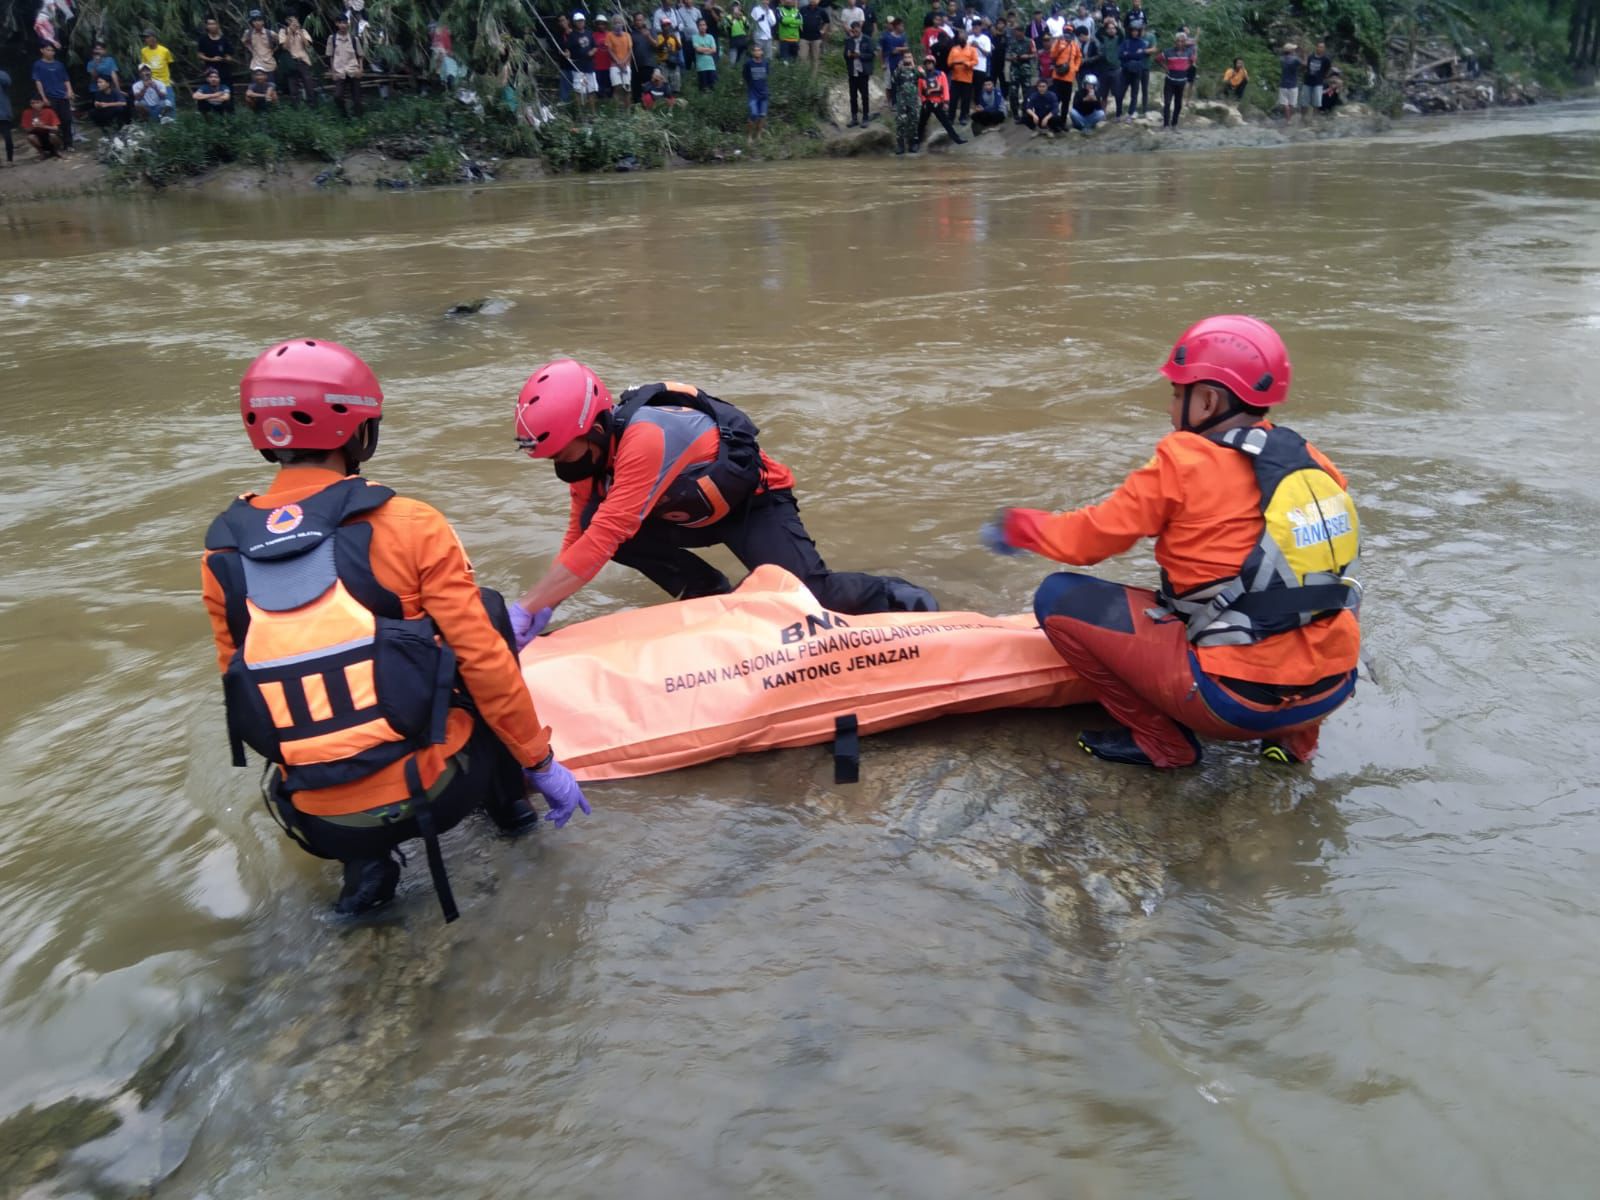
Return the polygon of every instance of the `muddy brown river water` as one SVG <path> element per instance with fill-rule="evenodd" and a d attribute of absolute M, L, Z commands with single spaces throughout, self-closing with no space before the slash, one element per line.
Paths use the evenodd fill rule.
<path fill-rule="evenodd" d="M 1596 777 L 1600 283 L 1600 115 L 1582 106 L 1425 125 L 1387 139 L 1258 150 L 1047 161 L 821 163 L 395 196 L 81 201 L 0 211 L 0 813 L 0 1195 L 735 1197 L 1587 1197 L 1598 1187 L 1600 806 Z M 513 452 L 509 403 L 527 369 L 557 352 L 585 357 L 614 382 L 684 378 L 748 407 L 797 476 L 809 523 L 831 561 L 924 581 L 951 607 L 1022 611 L 1047 564 L 989 558 L 974 533 L 999 503 L 1075 506 L 1109 491 L 1166 427 L 1160 356 L 1193 317 L 1233 308 L 1276 321 L 1296 364 L 1291 420 L 1347 470 L 1364 514 L 1368 681 L 1329 725 L 1314 769 L 1280 773 L 1224 747 L 1201 770 L 1158 778 L 1090 763 L 1070 743 L 1092 710 L 967 717 L 867 740 L 860 786 L 835 787 L 822 749 L 763 755 L 591 790 L 594 817 L 508 845 L 472 822 L 446 839 L 465 919 L 445 929 L 415 858 L 396 909 L 371 927 L 343 928 L 326 917 L 332 873 L 282 840 L 223 744 L 217 680 L 196 592 L 199 543 L 211 514 L 268 475 L 240 435 L 234 386 L 256 349 L 297 332 L 341 339 L 370 357 L 390 397 L 375 477 L 433 502 L 453 518 L 487 583 L 528 583 L 559 543 L 564 502 L 554 479 Z M 573 619 L 657 599 L 643 579 L 612 567 L 566 611 Z M 494 313 L 447 320 L 446 306 L 482 296 L 506 302 Z M 1117 579 L 1149 579 L 1147 553 L 1109 564 Z"/>

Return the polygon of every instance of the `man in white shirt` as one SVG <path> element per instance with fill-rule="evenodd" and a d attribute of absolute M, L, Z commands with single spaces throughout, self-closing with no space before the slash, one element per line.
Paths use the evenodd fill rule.
<path fill-rule="evenodd" d="M 1058 14 L 1052 14 L 1046 18 L 1046 30 L 1052 40 L 1063 37 L 1066 27 L 1066 18 Z"/>
<path fill-rule="evenodd" d="M 750 10 L 753 44 L 764 47 L 764 58 L 769 62 L 775 60 L 772 45 L 777 19 L 777 14 L 767 0 L 757 0 Z"/>
<path fill-rule="evenodd" d="M 853 23 L 865 26 L 866 15 L 863 8 L 853 0 L 840 10 L 839 19 L 843 28 L 848 31 Z"/>
<path fill-rule="evenodd" d="M 980 17 L 975 30 L 969 38 L 969 44 L 978 50 L 978 60 L 974 67 L 973 87 L 975 96 L 981 92 L 984 81 L 990 77 L 990 64 L 993 51 L 993 42 L 989 30 L 989 20 L 985 17 Z"/>

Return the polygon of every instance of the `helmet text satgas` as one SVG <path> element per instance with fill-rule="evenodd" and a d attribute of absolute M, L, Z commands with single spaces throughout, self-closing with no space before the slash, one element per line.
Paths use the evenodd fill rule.
<path fill-rule="evenodd" d="M 295 339 L 276 344 L 259 355 L 245 372 L 240 384 L 240 413 L 253 447 L 266 452 L 289 450 L 333 451 L 340 449 L 362 434 L 364 424 L 382 419 L 383 392 L 373 371 L 358 355 L 338 343 L 314 339 Z M 369 436 L 362 458 L 368 456 L 376 438 Z"/>

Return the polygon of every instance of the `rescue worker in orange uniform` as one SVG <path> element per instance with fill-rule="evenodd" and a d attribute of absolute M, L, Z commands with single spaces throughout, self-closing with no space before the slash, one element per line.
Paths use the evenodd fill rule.
<path fill-rule="evenodd" d="M 556 762 L 513 653 L 509 615 L 499 594 L 479 587 L 456 533 L 437 510 L 360 477 L 361 466 L 376 449 L 384 395 L 373 372 L 354 352 L 331 342 L 299 339 L 272 346 L 255 360 L 240 383 L 240 408 L 251 443 L 279 470 L 264 494 L 243 496 L 213 522 L 206 539 L 201 582 L 224 684 L 229 736 L 235 765 L 245 766 L 245 744 L 274 764 L 266 798 L 285 831 L 311 854 L 343 862 L 344 885 L 335 908 L 354 916 L 389 903 L 400 875 L 393 853 L 402 842 L 420 836 L 447 922 L 457 916 L 436 839 L 480 806 L 509 835 L 526 832 L 539 818 L 526 799 L 531 788 L 544 794 L 557 827 L 589 805 L 569 771 Z"/>
<path fill-rule="evenodd" d="M 573 359 L 557 359 L 531 374 L 516 402 L 516 443 L 532 458 L 553 460 L 557 476 L 569 485 L 570 515 L 561 553 L 549 570 L 510 610 L 519 648 L 544 628 L 554 607 L 585 585 L 610 560 L 639 570 L 676 600 L 725 593 L 733 586 L 723 573 L 691 552 L 691 548 L 726 545 L 747 569 L 775 563 L 799 578 L 828 610 L 849 614 L 894 611 L 937 611 L 937 603 L 927 591 L 898 578 L 829 570 L 800 519 L 790 470 L 760 450 L 757 428 L 741 410 L 692 386 L 666 381 L 629 389 L 617 403 L 593 370 Z"/>
<path fill-rule="evenodd" d="M 1082 733 L 1078 744 L 1088 754 L 1111 761 L 1164 768 L 1191 766 L 1202 757 L 1198 736 L 1226 740 L 1261 741 L 1264 756 L 1278 762 L 1309 761 L 1323 720 L 1352 694 L 1358 677 L 1360 584 L 1353 577 L 1359 546 L 1359 520 L 1344 477 L 1324 455 L 1291 430 L 1268 422 L 1269 411 L 1287 400 L 1291 376 L 1288 354 L 1276 331 L 1257 319 L 1228 314 L 1199 321 L 1179 338 L 1161 371 L 1172 384 L 1171 433 L 1158 443 L 1153 457 L 1102 503 L 1058 515 L 1022 508 L 1005 509 L 980 535 L 988 548 L 1004 555 L 1029 551 L 1072 565 L 1090 565 L 1122 552 L 1151 537 L 1163 578 L 1159 591 L 1124 586 L 1070 571 L 1049 576 L 1035 594 L 1035 612 L 1047 637 L 1070 665 L 1094 687 L 1100 704 L 1121 724 L 1116 730 Z"/>

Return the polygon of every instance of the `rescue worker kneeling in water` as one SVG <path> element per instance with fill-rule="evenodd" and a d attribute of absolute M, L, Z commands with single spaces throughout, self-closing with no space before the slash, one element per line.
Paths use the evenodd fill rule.
<path fill-rule="evenodd" d="M 506 834 L 524 833 L 539 819 L 526 798 L 531 787 L 543 793 L 557 827 L 589 805 L 569 771 L 555 760 L 513 654 L 511 622 L 500 595 L 479 587 L 453 528 L 436 510 L 359 476 L 377 446 L 383 396 L 374 373 L 354 352 L 330 342 L 301 339 L 274 345 L 257 358 L 240 382 L 240 409 L 252 445 L 280 468 L 264 495 L 245 494 L 214 521 L 207 535 L 201 580 L 223 679 L 233 763 L 244 767 L 244 744 L 275 764 L 267 798 L 286 832 L 309 853 L 344 863 L 344 884 L 336 910 L 353 916 L 389 902 L 400 875 L 392 854 L 407 839 L 420 837 L 447 922 L 456 915 L 438 846 L 437 836 L 481 806 Z"/>
<path fill-rule="evenodd" d="M 981 532 L 985 545 L 1000 554 L 1030 551 L 1066 563 L 1089 566 L 1153 536 L 1163 584 L 1157 593 L 1066 571 L 1048 577 L 1035 595 L 1035 612 L 1048 638 L 1122 727 L 1080 735 L 1085 752 L 1110 761 L 1166 768 L 1187 767 L 1202 757 L 1197 735 L 1225 740 L 1261 740 L 1263 755 L 1278 762 L 1307 762 L 1316 748 L 1320 723 L 1353 693 L 1357 677 L 1360 585 L 1352 576 L 1360 543 L 1357 513 L 1339 470 L 1297 433 L 1266 421 L 1268 411 L 1288 399 L 1291 371 L 1286 348 L 1271 326 L 1246 316 L 1216 316 L 1195 323 L 1177 342 L 1161 372 L 1172 382 L 1171 433 L 1158 443 L 1154 456 L 1101 504 L 1062 514 L 1008 508 Z"/>
<path fill-rule="evenodd" d="M 544 628 L 554 607 L 581 588 L 610 560 L 636 569 L 677 600 L 730 592 L 729 579 L 689 549 L 725 544 L 747 569 L 774 563 L 798 577 L 826 609 L 845 614 L 938 610 L 930 593 L 901 579 L 829 570 L 800 519 L 790 470 L 760 451 L 757 428 L 742 411 L 692 386 L 667 381 L 629 389 L 616 404 L 594 371 L 573 359 L 557 359 L 531 374 L 516 402 L 516 444 L 534 459 L 553 459 L 557 476 L 570 485 L 570 518 L 560 557 L 510 611 L 520 647 Z"/>

